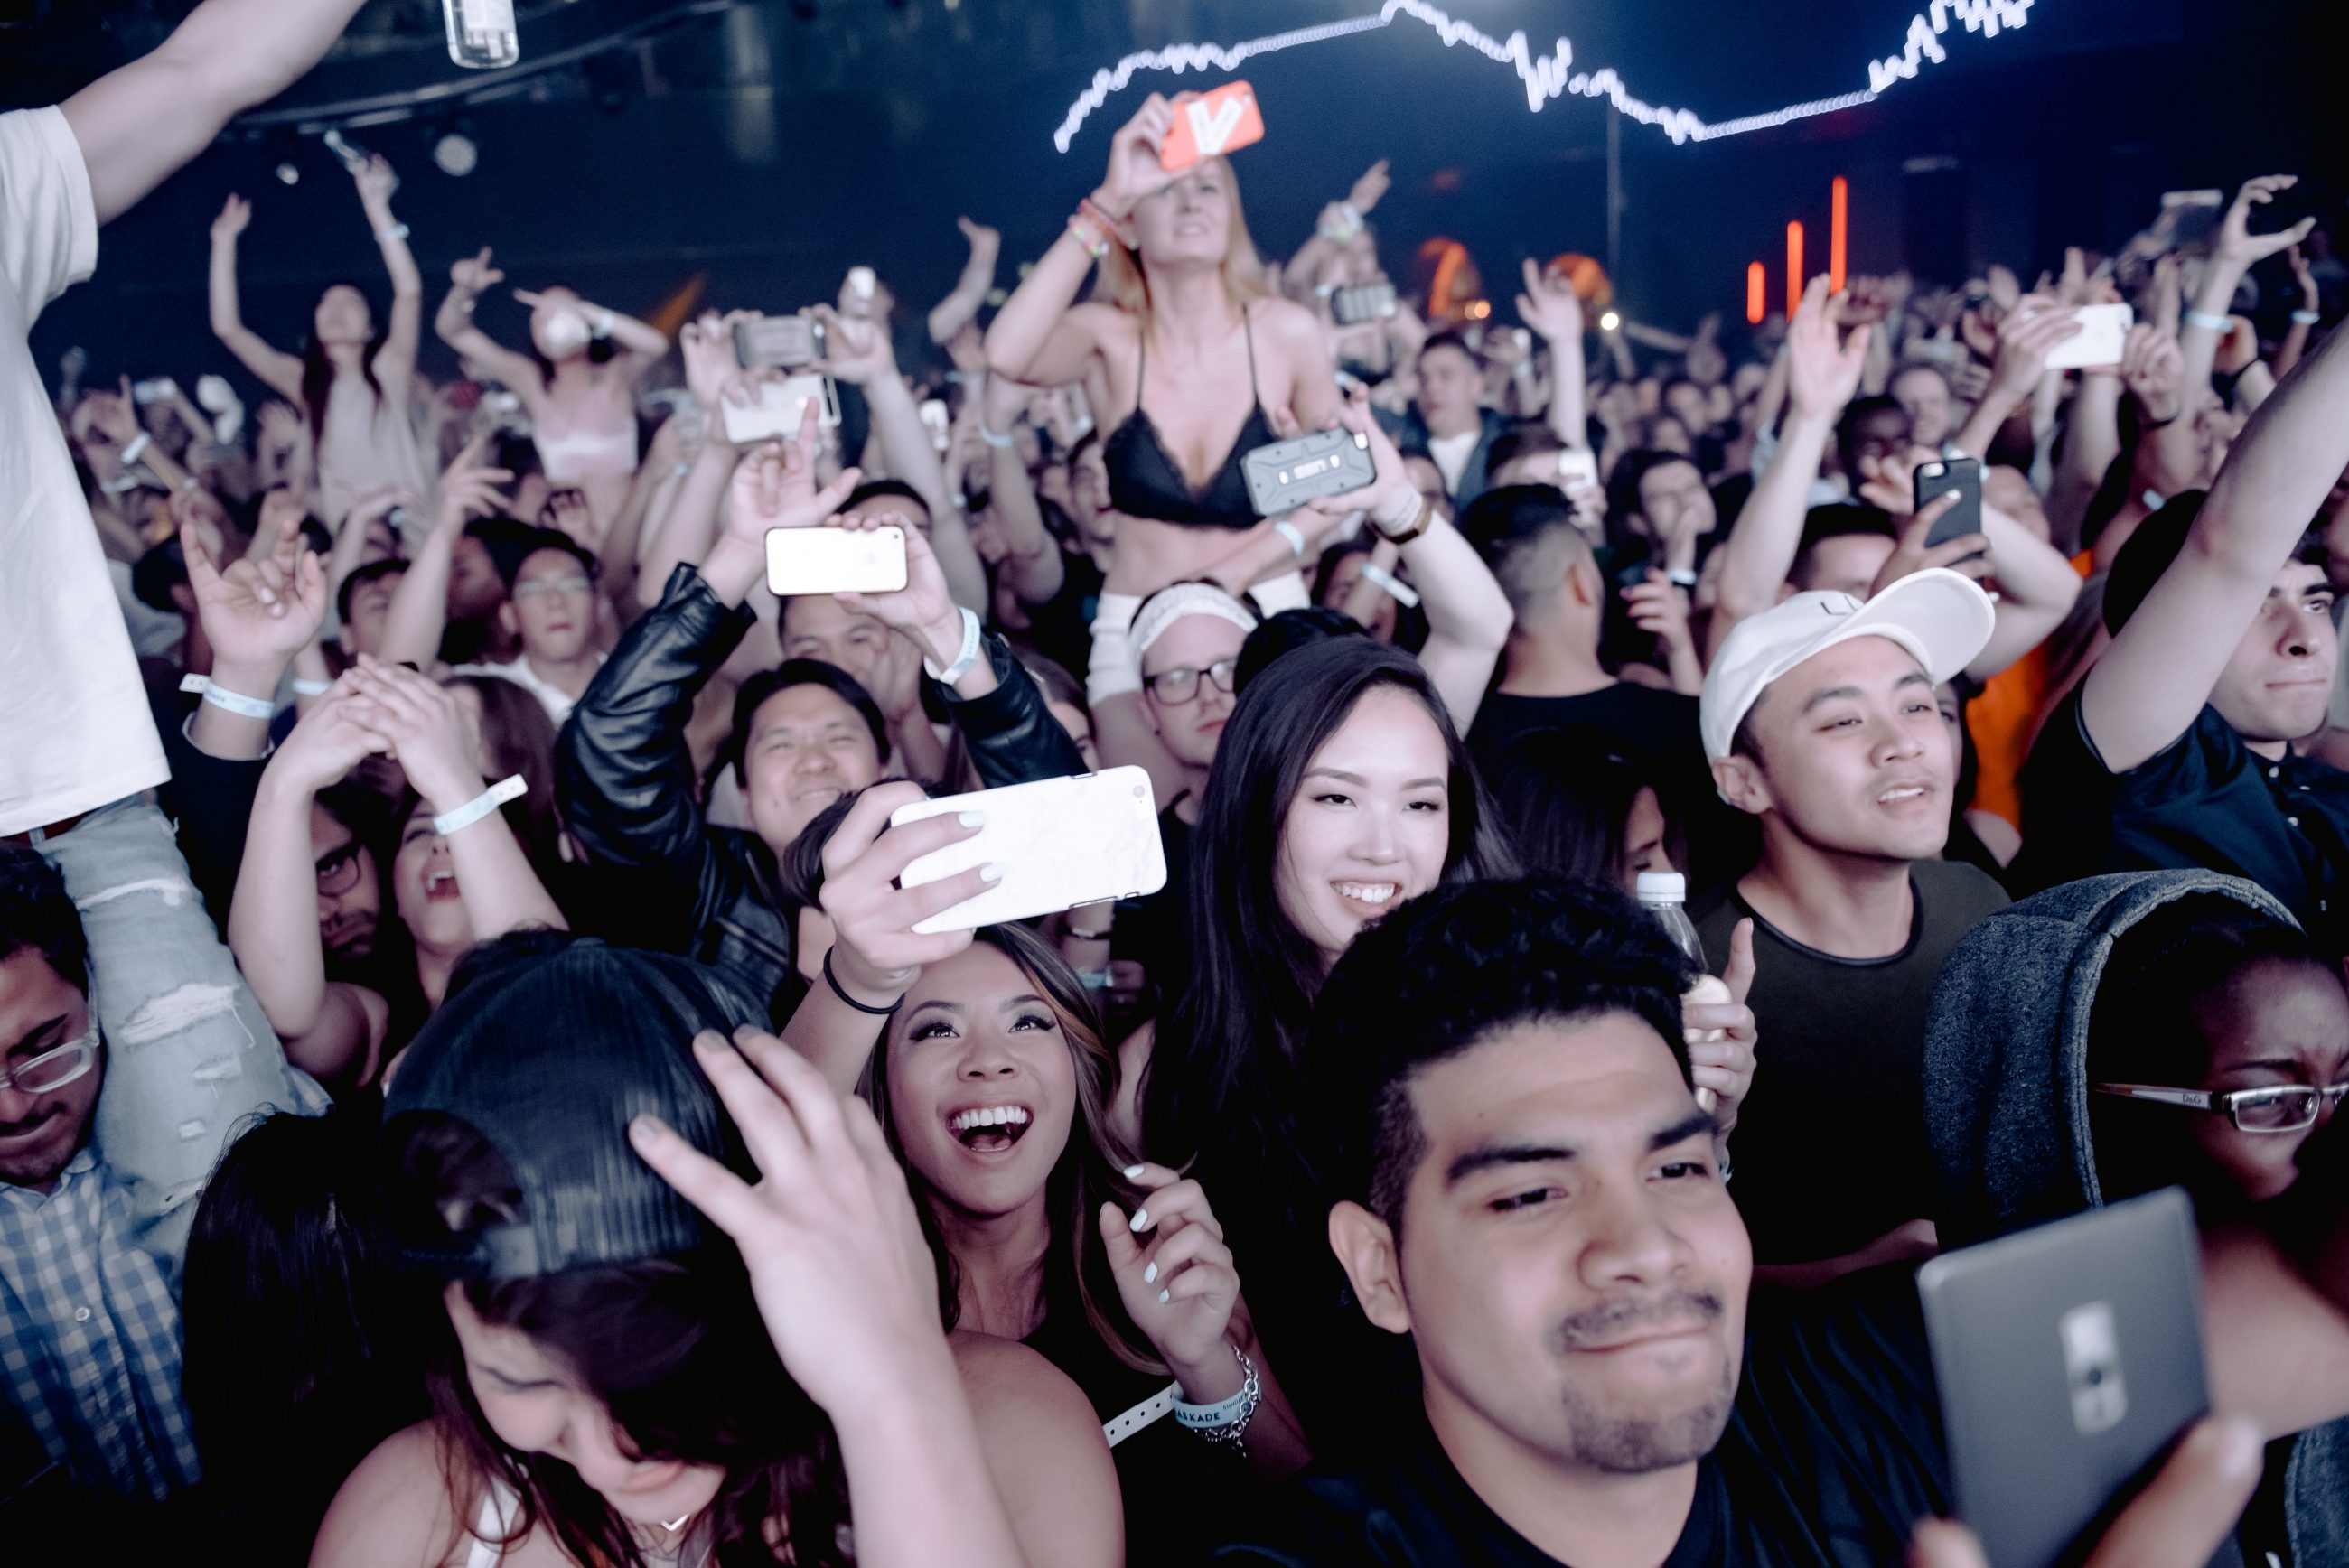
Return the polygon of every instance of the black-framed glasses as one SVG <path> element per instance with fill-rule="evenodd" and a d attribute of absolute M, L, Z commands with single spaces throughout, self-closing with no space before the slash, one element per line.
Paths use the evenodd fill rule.
<path fill-rule="evenodd" d="M 0 1064 L 0 1088 L 11 1088 L 26 1094 L 46 1094 L 67 1086 L 88 1073 L 94 1064 L 100 1041 L 100 1027 L 94 1019 L 86 1032 L 74 1040 L 26 1060 L 13 1068 Z"/>
<path fill-rule="evenodd" d="M 2220 1092 L 2124 1083 L 2099 1083 L 2091 1086 L 2095 1092 L 2228 1116 L 2236 1130 L 2250 1133 L 2290 1133 L 2313 1127 L 2325 1105 L 2337 1106 L 2349 1095 L 2349 1083 L 2329 1086 L 2286 1085 Z"/>
<path fill-rule="evenodd" d="M 1216 662 L 1204 670 L 1195 667 L 1178 667 L 1160 672 L 1146 678 L 1148 687 L 1154 698 L 1164 706 L 1183 706 L 1195 700 L 1199 694 L 1202 676 L 1211 680 L 1216 688 L 1229 694 L 1236 689 L 1237 658 L 1229 658 Z"/>
<path fill-rule="evenodd" d="M 332 897 L 349 892 L 360 880 L 359 857 L 363 850 L 357 841 L 352 841 L 317 860 L 315 868 L 316 889 L 320 895 Z"/>

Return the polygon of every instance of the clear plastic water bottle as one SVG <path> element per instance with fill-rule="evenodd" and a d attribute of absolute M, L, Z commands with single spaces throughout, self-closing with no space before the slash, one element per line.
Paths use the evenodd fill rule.
<path fill-rule="evenodd" d="M 1710 973 L 1701 940 L 1685 911 L 1686 880 L 1681 872 L 1638 872 L 1636 898 L 1701 972 L 1682 1000 L 1702 1003 L 1728 1002 L 1733 995 L 1725 983 Z M 1687 1043 L 1692 1046 L 1719 1040 L 1723 1030 L 1686 1030 Z M 1718 1098 L 1711 1088 L 1698 1088 L 1694 1094 L 1702 1109 L 1713 1110 Z"/>
<path fill-rule="evenodd" d="M 462 67 L 484 69 L 514 66 L 521 57 L 512 0 L 442 0 L 449 53 L 453 61 Z"/>

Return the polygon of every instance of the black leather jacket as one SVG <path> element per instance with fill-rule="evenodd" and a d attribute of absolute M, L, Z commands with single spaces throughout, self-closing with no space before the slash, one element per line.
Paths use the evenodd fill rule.
<path fill-rule="evenodd" d="M 587 885 L 598 933 L 616 942 L 686 954 L 715 968 L 750 995 L 771 999 L 793 970 L 797 907 L 781 893 L 773 853 L 755 833 L 708 824 L 685 735 L 695 697 L 745 635 L 755 619 L 750 608 L 723 606 L 690 564 L 674 570 L 661 602 L 625 634 L 562 729 L 556 754 L 556 791 L 564 820 L 591 865 Z M 1001 684 L 976 701 L 940 693 L 968 743 L 978 774 L 988 788 L 1087 771 L 1081 755 L 999 637 L 989 635 L 982 645 Z"/>

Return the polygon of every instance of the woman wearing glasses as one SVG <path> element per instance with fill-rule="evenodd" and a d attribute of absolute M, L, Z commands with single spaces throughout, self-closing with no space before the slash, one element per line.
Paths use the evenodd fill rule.
<path fill-rule="evenodd" d="M 1948 1248 L 2175 1184 L 2187 1188 L 2204 1233 L 2261 1231 L 2287 1255 L 2304 1259 L 2339 1214 L 2345 1146 L 2334 1124 L 2349 1084 L 2349 989 L 2278 903 L 2251 882 L 2196 870 L 2104 876 L 2060 886 L 1990 916 L 1951 953 L 1939 983 L 1926 1043 L 1926 1125 L 1944 1197 L 1938 1238 Z M 2272 1444 L 2269 1477 L 2238 1533 L 2244 1562 L 2349 1562 L 2349 1523 L 2338 1503 L 2349 1491 L 2349 1421 Z"/>

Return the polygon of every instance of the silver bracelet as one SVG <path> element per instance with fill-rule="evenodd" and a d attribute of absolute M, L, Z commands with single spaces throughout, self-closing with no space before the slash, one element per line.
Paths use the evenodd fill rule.
<path fill-rule="evenodd" d="M 1177 1397 L 1174 1404 L 1174 1414 L 1178 1423 L 1210 1442 L 1231 1442 L 1238 1452 L 1245 1453 L 1244 1434 L 1261 1401 L 1261 1383 L 1257 1367 L 1237 1345 L 1230 1346 L 1246 1377 L 1241 1391 L 1214 1406 L 1191 1405 Z"/>
<path fill-rule="evenodd" d="M 526 793 L 527 786 L 522 776 L 516 773 L 492 786 L 471 800 L 449 812 L 432 818 L 432 827 L 435 834 L 444 838 L 487 817 L 503 804 Z"/>

